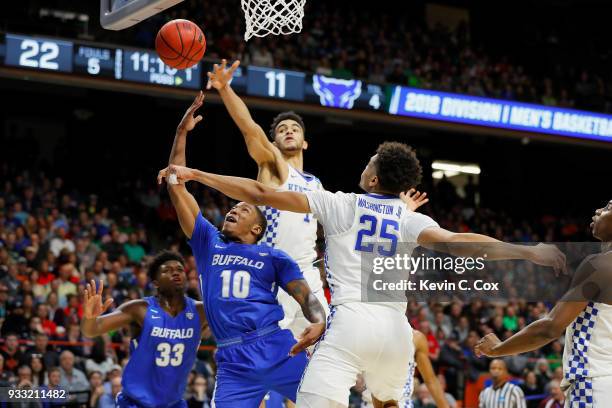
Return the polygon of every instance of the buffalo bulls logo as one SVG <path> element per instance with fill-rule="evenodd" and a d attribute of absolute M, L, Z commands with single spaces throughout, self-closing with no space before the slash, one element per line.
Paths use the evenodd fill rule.
<path fill-rule="evenodd" d="M 315 92 L 319 97 L 322 106 L 349 109 L 353 108 L 354 101 L 361 95 L 362 89 L 362 82 L 359 80 L 349 80 L 333 78 L 320 75 L 313 75 L 313 87 Z"/>

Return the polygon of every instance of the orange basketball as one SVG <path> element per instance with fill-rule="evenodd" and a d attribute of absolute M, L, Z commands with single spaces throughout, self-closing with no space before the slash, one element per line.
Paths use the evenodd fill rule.
<path fill-rule="evenodd" d="M 182 69 L 188 68 L 198 63 L 204 55 L 206 47 L 206 40 L 204 35 L 200 28 L 194 23 L 188 20 L 181 19 L 178 19 L 167 22 L 158 32 L 155 43 L 156 50 L 159 56 L 165 64 L 173 68 Z"/>

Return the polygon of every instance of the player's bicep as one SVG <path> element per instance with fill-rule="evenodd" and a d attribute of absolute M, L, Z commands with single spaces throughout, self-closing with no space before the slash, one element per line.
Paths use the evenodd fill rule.
<path fill-rule="evenodd" d="M 187 237 L 191 237 L 193 233 L 197 215 L 200 210 L 198 204 L 193 196 L 186 188 L 184 184 L 178 185 L 168 185 L 168 189 L 172 202 L 177 213 L 178 220 L 182 230 Z"/>
<path fill-rule="evenodd" d="M 287 191 L 274 191 L 270 190 L 263 193 L 264 196 L 261 201 L 261 204 L 270 206 L 280 210 L 289 211 L 299 213 L 311 213 L 309 202 L 305 194 L 303 193 Z"/>
<path fill-rule="evenodd" d="M 554 306 L 547 318 L 550 319 L 550 324 L 555 335 L 561 335 L 563 332 L 576 318 L 586 307 L 588 303 L 587 301 L 561 301 Z"/>

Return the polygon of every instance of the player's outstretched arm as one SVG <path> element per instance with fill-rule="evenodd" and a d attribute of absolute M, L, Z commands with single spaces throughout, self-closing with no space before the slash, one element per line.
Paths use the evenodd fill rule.
<path fill-rule="evenodd" d="M 449 408 L 444 391 L 437 377 L 429 358 L 427 338 L 420 332 L 415 330 L 413 331 L 415 350 L 415 359 L 420 373 L 438 408 Z"/>
<path fill-rule="evenodd" d="M 200 210 L 198 204 L 193 196 L 186 188 L 185 183 L 178 183 L 177 180 L 170 180 L 167 184 L 170 197 L 178 216 L 180 226 L 187 237 L 191 238 L 195 225 L 196 218 Z M 186 163 L 186 139 L 187 133 L 195 128 L 195 127 L 202 119 L 201 115 L 195 116 L 196 111 L 201 107 L 204 101 L 204 95 L 201 90 L 187 110 L 177 128 L 173 145 L 169 160 L 169 165 L 177 165 L 184 166 Z M 158 173 L 158 184 L 161 184 L 162 179 Z"/>
<path fill-rule="evenodd" d="M 84 292 L 84 304 L 83 317 L 81 323 L 81 331 L 86 336 L 92 338 L 125 326 L 135 321 L 143 322 L 146 306 L 146 302 L 142 300 L 134 300 L 123 304 L 116 310 L 106 315 L 102 315 L 113 304 L 113 299 L 108 299 L 102 303 L 103 281 L 96 287 L 96 283 L 93 279 L 87 286 Z"/>
<path fill-rule="evenodd" d="M 475 348 L 475 352 L 477 356 L 499 357 L 518 354 L 536 350 L 557 339 L 563 334 L 566 328 L 584 309 L 589 302 L 559 302 L 547 316 L 532 323 L 520 331 L 503 342 L 493 333 L 491 333 L 480 339 Z"/>
<path fill-rule="evenodd" d="M 202 115 L 195 116 L 196 111 L 202 106 L 205 97 L 202 91 L 200 91 L 189 108 L 188 108 L 181 121 L 177 127 L 173 144 L 169 160 L 169 164 L 174 164 L 184 166 L 186 165 L 186 141 L 187 133 L 193 130 L 198 123 L 203 119 Z"/>
<path fill-rule="evenodd" d="M 165 178 L 169 178 L 171 174 L 176 174 L 178 180 L 182 183 L 189 181 L 196 181 L 213 188 L 219 191 L 233 199 L 250 203 L 256 205 L 264 205 L 273 207 L 277 209 L 282 210 L 300 213 L 310 213 L 310 206 L 307 198 L 304 193 L 285 191 L 278 191 L 254 180 L 245 178 L 219 175 L 205 172 L 180 166 L 171 166 L 160 171 L 158 177 L 158 182 L 161 182 Z"/>
<path fill-rule="evenodd" d="M 472 233 L 455 233 L 439 227 L 431 227 L 423 230 L 418 236 L 417 243 L 422 246 L 438 251 L 464 257 L 482 257 L 486 255 L 486 260 L 499 260 L 524 259 L 540 265 L 552 267 L 557 274 L 566 270 L 566 257 L 556 246 L 542 243 L 535 246 L 518 245 L 504 242 L 485 235 Z"/>
<path fill-rule="evenodd" d="M 292 356 L 297 354 L 316 342 L 324 332 L 326 316 L 323 307 L 317 298 L 311 291 L 307 283 L 304 279 L 297 279 L 288 283 L 286 288 L 288 292 L 299 304 L 304 315 L 308 321 L 312 323 L 304 331 L 299 337 L 298 341 L 292 348 L 290 352 Z"/>
<path fill-rule="evenodd" d="M 217 89 L 225 106 L 233 120 L 239 128 L 244 138 L 249 153 L 255 162 L 260 166 L 266 163 L 271 163 L 276 161 L 276 153 L 274 145 L 270 142 L 262 128 L 253 119 L 246 105 L 230 86 L 231 79 L 235 71 L 240 66 L 240 61 L 236 61 L 227 69 L 227 60 L 223 59 L 221 65 L 215 64 L 212 72 L 208 72 L 208 80 L 207 88 L 213 88 Z"/>

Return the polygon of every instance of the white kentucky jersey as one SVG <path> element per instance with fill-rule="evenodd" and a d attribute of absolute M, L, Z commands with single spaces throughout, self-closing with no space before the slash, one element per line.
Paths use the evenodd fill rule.
<path fill-rule="evenodd" d="M 565 382 L 579 381 L 585 378 L 590 378 L 606 376 L 612 376 L 612 306 L 604 303 L 589 302 L 585 308 L 566 330 L 564 356 L 563 354 L 564 377 Z"/>
<path fill-rule="evenodd" d="M 312 266 L 316 258 L 317 221 L 312 214 L 305 214 L 278 210 L 272 207 L 266 206 L 261 208 L 267 220 L 267 229 L 260 242 L 281 249 L 294 259 L 305 275 L 306 280 L 313 291 L 321 290 L 322 286 L 318 270 Z M 307 173 L 302 173 L 288 165 L 288 177 L 284 184 L 279 187 L 277 191 L 286 191 L 305 192 L 323 190 L 322 184 L 317 177 Z"/>
<path fill-rule="evenodd" d="M 374 253 L 384 256 L 394 256 L 398 243 L 414 243 L 413 248 L 417 246 L 417 238 L 424 229 L 439 225 L 429 217 L 409 210 L 397 196 L 375 194 L 333 193 L 326 191 L 306 192 L 311 211 L 324 227 L 326 239 L 326 253 L 325 258 L 326 274 L 332 297 L 331 304 L 336 305 L 351 302 L 362 302 L 362 256 Z M 406 302 L 392 302 L 388 304 L 404 314 L 406 306 Z"/>

